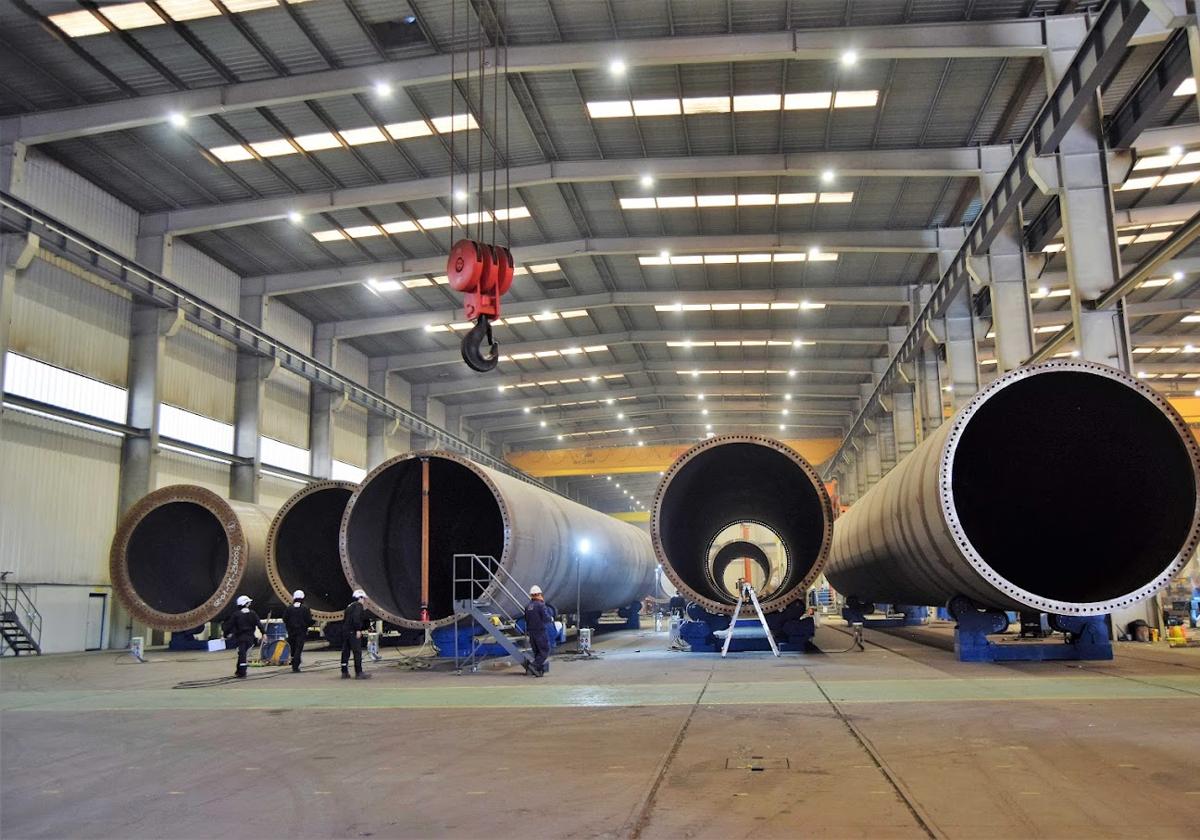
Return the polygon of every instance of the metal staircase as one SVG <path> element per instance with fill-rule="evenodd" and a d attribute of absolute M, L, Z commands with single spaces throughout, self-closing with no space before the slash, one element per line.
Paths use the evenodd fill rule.
<path fill-rule="evenodd" d="M 525 605 L 525 590 L 492 556 L 469 554 L 454 554 L 453 559 L 454 612 L 459 615 L 470 615 L 489 636 L 472 634 L 470 644 L 460 644 L 460 633 L 455 634 L 454 652 L 456 671 L 477 670 L 480 646 L 490 638 L 506 651 L 513 665 L 528 665 L 532 660 L 526 637 L 516 626 L 516 621 L 523 616 Z"/>
<path fill-rule="evenodd" d="M 31 653 L 41 655 L 40 641 L 42 625 L 42 617 L 27 593 L 19 584 L 5 582 L 0 593 L 0 634 L 6 646 L 17 656 Z"/>

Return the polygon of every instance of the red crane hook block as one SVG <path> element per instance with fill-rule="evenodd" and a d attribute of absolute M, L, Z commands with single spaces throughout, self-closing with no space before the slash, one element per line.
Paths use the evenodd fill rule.
<path fill-rule="evenodd" d="M 499 358 L 498 347 L 492 336 L 490 322 L 500 316 L 500 298 L 511 287 L 514 271 L 514 263 L 510 249 L 463 238 L 454 244 L 448 257 L 447 276 L 451 287 L 464 294 L 464 311 L 467 319 L 475 322 L 475 326 L 462 339 L 462 355 L 465 362 L 474 370 L 485 372 L 495 368 Z M 489 354 L 482 353 L 482 344 L 486 341 L 489 345 Z"/>

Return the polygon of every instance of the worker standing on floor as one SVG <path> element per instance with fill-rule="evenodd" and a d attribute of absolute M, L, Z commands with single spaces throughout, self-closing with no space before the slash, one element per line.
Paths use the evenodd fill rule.
<path fill-rule="evenodd" d="M 530 588 L 530 600 L 524 612 L 526 631 L 533 656 L 532 664 L 526 663 L 526 671 L 536 677 L 545 676 L 546 662 L 550 649 L 549 633 L 553 625 L 553 617 L 545 602 L 540 586 L 535 585 Z"/>
<path fill-rule="evenodd" d="M 353 601 L 346 607 L 343 623 L 343 643 L 341 657 L 341 677 L 346 680 L 350 677 L 348 666 L 349 658 L 353 652 L 355 675 L 355 679 L 368 679 L 372 676 L 363 672 L 362 665 L 362 637 L 368 626 L 368 619 L 363 601 L 366 596 L 363 590 L 357 589 L 352 593 Z"/>
<path fill-rule="evenodd" d="M 237 609 L 227 621 L 224 630 L 226 636 L 236 643 L 238 652 L 235 678 L 247 678 L 248 650 L 256 643 L 255 631 L 265 635 L 265 628 L 259 617 L 250 607 L 252 600 L 249 596 L 241 595 L 236 600 Z"/>
<path fill-rule="evenodd" d="M 284 610 L 283 620 L 288 636 L 291 669 L 294 674 L 300 672 L 301 667 L 302 653 L 306 639 L 308 630 L 313 621 L 312 610 L 304 603 L 305 593 L 301 590 L 296 590 L 293 594 L 293 603 Z"/>

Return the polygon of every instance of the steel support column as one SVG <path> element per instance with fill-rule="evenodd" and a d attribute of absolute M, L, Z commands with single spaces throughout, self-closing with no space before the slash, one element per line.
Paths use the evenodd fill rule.
<path fill-rule="evenodd" d="M 420 417 L 428 420 L 429 398 L 429 388 L 427 384 L 411 384 L 409 409 Z M 411 438 L 413 451 L 427 448 L 429 443 L 425 437 L 414 433 Z"/>
<path fill-rule="evenodd" d="M 236 360 L 236 378 L 234 402 L 234 453 L 239 459 L 230 466 L 230 496 L 232 500 L 257 503 L 262 462 L 261 455 L 261 424 L 265 382 L 277 365 L 275 361 L 239 348 Z M 257 327 L 262 328 L 268 299 L 261 295 L 241 295 L 238 317 Z"/>
<path fill-rule="evenodd" d="M 373 412 L 369 412 L 367 418 L 367 471 L 369 472 L 390 457 L 387 447 L 387 438 L 395 433 L 397 424 L 393 421 Z M 393 399 L 389 386 L 392 375 L 383 366 L 376 366 L 373 359 L 368 375 L 368 387 L 373 391 L 382 395 L 387 399 Z"/>
<path fill-rule="evenodd" d="M 311 389 L 310 404 L 310 473 L 318 479 L 330 479 L 332 474 L 334 413 L 337 407 L 338 395 L 333 391 L 313 385 Z M 313 355 L 318 362 L 332 368 L 336 367 L 335 362 L 338 340 L 324 335 L 318 327 L 314 332 Z"/>
<path fill-rule="evenodd" d="M 39 238 L 35 235 L 8 234 L 0 236 L 0 402 L 3 402 L 7 352 L 16 285 L 22 273 L 32 262 L 36 254 Z M 2 427 L 4 412 L 0 409 L 0 427 Z"/>
<path fill-rule="evenodd" d="M 1082 358 L 1128 371 L 1130 367 L 1127 325 L 1122 305 L 1101 311 L 1092 310 L 1088 305 L 1119 281 L 1121 270 L 1111 190 L 1107 180 L 1107 156 L 1099 98 L 1086 105 L 1079 117 L 1066 133 L 1050 165 L 1036 172 L 1039 187 L 1058 196 L 1062 217 L 1068 280 L 1071 291 L 1071 308 L 1076 347 Z M 1082 21 L 1047 19 L 1046 24 L 1053 37 L 1047 65 L 1047 84 L 1056 86 L 1074 57 L 1076 44 L 1082 39 Z M 1052 45 L 1060 42 L 1066 45 L 1061 49 Z"/>
<path fill-rule="evenodd" d="M 1022 215 L 1019 210 L 1001 226 L 986 255 L 977 255 L 971 266 L 971 274 L 989 289 L 998 372 L 1003 373 L 1020 366 L 1033 352 L 1032 314 L 1025 271 L 1026 263 L 1023 247 Z M 984 195 L 992 194 L 1000 185 L 1011 158 L 1006 156 L 1000 160 L 986 160 L 981 180 Z M 985 154 L 985 158 L 997 156 Z"/>

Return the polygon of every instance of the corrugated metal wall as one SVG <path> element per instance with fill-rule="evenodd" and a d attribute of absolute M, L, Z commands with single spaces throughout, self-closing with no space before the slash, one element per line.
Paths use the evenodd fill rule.
<path fill-rule="evenodd" d="M 9 339 L 9 350 L 122 387 L 126 384 L 129 324 L 131 303 L 126 295 L 86 279 L 84 273 L 65 262 L 35 259 L 28 269 L 20 274 L 14 290 L 12 322 Z"/>
<path fill-rule="evenodd" d="M 162 450 L 158 456 L 156 489 L 175 484 L 192 484 L 202 486 L 228 499 L 230 480 L 230 469 L 229 465 L 194 457 L 184 453 L 167 450 Z"/>
<path fill-rule="evenodd" d="M 0 430 L 0 567 L 14 572 L 13 578 L 21 582 L 48 582 L 82 584 L 108 583 L 108 550 L 117 517 L 120 438 L 13 411 L 7 412 Z"/>
<path fill-rule="evenodd" d="M 366 463 L 366 444 L 367 414 L 366 410 L 356 405 L 349 404 L 334 414 L 333 449 L 333 458 L 363 468 Z"/>
<path fill-rule="evenodd" d="M 265 401 L 262 420 L 262 434 L 302 448 L 309 448 L 310 384 L 297 375 L 280 369 L 268 379 L 264 391 Z M 305 353 L 311 353 L 313 333 L 312 322 L 281 302 L 273 300 L 267 306 L 264 321 L 264 331 L 291 347 Z"/>
<path fill-rule="evenodd" d="M 128 258 L 134 256 L 139 222 L 138 212 L 80 176 L 34 149 L 30 149 L 27 154 L 23 183 L 18 191 L 20 197 L 52 217 L 80 230 Z"/>
<path fill-rule="evenodd" d="M 164 356 L 160 365 L 161 401 L 227 423 L 233 422 L 233 405 L 236 377 L 236 351 L 232 344 L 213 337 L 188 323 L 173 337 L 166 339 Z"/>
<path fill-rule="evenodd" d="M 186 243 L 176 240 L 172 247 L 170 279 L 189 291 L 228 313 L 239 315 L 240 293 L 240 277 L 232 271 Z"/>
<path fill-rule="evenodd" d="M 295 493 L 304 487 L 303 483 L 291 481 L 265 475 L 260 479 L 259 488 L 260 493 L 259 503 L 265 507 L 273 509 L 278 509 Z"/>

